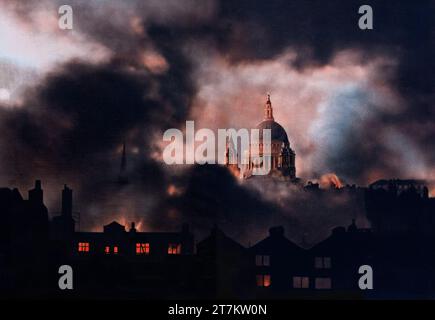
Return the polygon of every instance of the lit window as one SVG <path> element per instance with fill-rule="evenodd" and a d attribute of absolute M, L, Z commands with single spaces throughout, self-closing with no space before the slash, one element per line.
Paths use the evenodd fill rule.
<path fill-rule="evenodd" d="M 260 287 L 269 287 L 271 284 L 271 276 L 269 275 L 257 275 L 256 278 L 257 282 L 257 286 Z"/>
<path fill-rule="evenodd" d="M 168 254 L 174 254 L 172 255 L 179 254 L 181 253 L 181 244 L 178 244 L 170 243 L 168 247 Z"/>
<path fill-rule="evenodd" d="M 136 254 L 149 254 L 150 250 L 150 244 L 148 243 L 136 243 Z"/>
<path fill-rule="evenodd" d="M 315 281 L 315 288 L 318 289 L 331 289 L 332 285 L 331 282 L 331 278 L 316 278 Z"/>
<path fill-rule="evenodd" d="M 309 277 L 306 277 L 297 276 L 293 277 L 293 288 L 305 288 L 303 289 L 309 288 Z"/>
<path fill-rule="evenodd" d="M 316 257 L 315 260 L 315 268 L 320 269 L 330 269 L 331 267 L 331 258 L 329 257 Z"/>
<path fill-rule="evenodd" d="M 118 246 L 114 246 L 111 250 L 111 247 L 110 246 L 106 246 L 104 251 L 106 255 L 107 254 L 111 254 L 109 253 L 118 254 Z"/>
<path fill-rule="evenodd" d="M 90 248 L 89 243 L 87 242 L 79 242 L 78 245 L 78 251 L 81 252 L 89 252 Z"/>
<path fill-rule="evenodd" d="M 256 265 L 259 266 L 269 266 L 270 264 L 270 257 L 267 255 L 256 255 Z"/>

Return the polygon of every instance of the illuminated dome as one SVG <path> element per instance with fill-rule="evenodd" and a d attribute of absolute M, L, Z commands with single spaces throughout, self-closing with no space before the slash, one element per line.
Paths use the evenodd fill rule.
<path fill-rule="evenodd" d="M 262 139 L 263 128 L 264 129 L 270 129 L 271 131 L 271 137 L 272 141 L 277 141 L 282 142 L 286 145 L 289 145 L 289 142 L 287 134 L 284 128 L 278 123 L 273 120 L 265 120 L 258 124 L 256 128 L 261 130 L 260 131 L 260 139 Z"/>
<path fill-rule="evenodd" d="M 249 150 L 244 153 L 243 157 L 248 158 L 241 171 L 238 165 L 237 151 L 233 150 L 231 146 L 227 146 L 226 159 L 227 166 L 231 168 L 232 172 L 238 173 L 240 177 L 250 177 L 258 168 L 265 167 L 269 175 L 283 177 L 297 182 L 295 163 L 295 152 L 291 149 L 287 134 L 284 128 L 274 120 L 272 104 L 268 94 L 264 110 L 264 114 L 263 121 L 256 126 L 256 129 L 259 129 L 259 141 L 252 141 Z M 271 129 L 271 142 L 263 142 L 263 130 Z M 262 161 L 264 147 L 268 148 L 270 153 L 267 155 L 268 161 Z"/>

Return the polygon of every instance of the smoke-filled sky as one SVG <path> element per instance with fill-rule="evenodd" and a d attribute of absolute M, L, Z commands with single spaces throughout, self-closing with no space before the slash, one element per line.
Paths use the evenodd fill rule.
<path fill-rule="evenodd" d="M 285 217 L 300 234 L 314 234 L 317 227 L 346 223 L 358 213 L 332 199 L 325 201 L 342 207 L 338 210 L 303 207 L 308 200 L 290 186 L 238 182 L 219 167 L 168 167 L 161 162 L 162 134 L 168 128 L 184 128 L 185 120 L 195 120 L 196 128 L 251 128 L 261 121 L 266 92 L 270 92 L 276 120 L 285 128 L 296 155 L 297 175 L 306 180 L 316 180 L 331 172 L 347 183 L 365 185 L 380 178 L 410 178 L 435 179 L 435 123 L 434 106 L 435 34 L 435 1 L 384 1 L 200 0 L 119 0 L 61 1 L 0 0 L 0 183 L 26 190 L 37 177 L 43 180 L 46 202 L 53 214 L 59 210 L 60 190 L 65 182 L 75 190 L 75 210 L 80 211 L 84 228 L 95 228 L 114 219 L 140 222 L 144 230 L 176 227 L 183 221 L 193 222 L 198 228 L 207 228 L 213 221 L 225 225 L 244 224 L 243 228 L 231 231 L 233 236 L 250 239 L 249 232 L 264 232 L 260 227 L 282 222 L 276 216 Z M 72 5 L 74 15 L 74 30 L 58 29 L 58 7 L 64 4 Z M 358 9 L 361 4 L 371 4 L 374 14 L 374 30 L 360 30 Z M 123 141 L 127 144 L 129 186 L 116 185 Z"/>

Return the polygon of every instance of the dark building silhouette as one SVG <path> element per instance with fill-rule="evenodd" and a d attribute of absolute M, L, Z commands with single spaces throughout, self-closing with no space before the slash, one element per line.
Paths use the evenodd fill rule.
<path fill-rule="evenodd" d="M 373 234 L 370 229 L 359 229 L 353 220 L 352 223 L 347 229 L 343 227 L 337 227 L 333 229 L 331 235 L 326 239 L 309 249 L 309 254 L 311 275 L 310 288 L 319 291 L 331 291 L 335 290 L 341 293 L 359 292 L 358 280 L 360 276 L 358 272 L 360 266 L 368 265 L 376 270 L 375 250 Z"/>
<path fill-rule="evenodd" d="M 138 232 L 133 222 L 129 231 L 115 221 L 103 227 L 103 232 L 75 232 L 69 242 L 68 247 L 69 251 L 66 257 L 78 272 L 77 290 L 84 293 L 95 292 L 100 295 L 111 297 L 120 295 L 127 296 L 137 290 L 149 297 L 167 297 L 173 295 L 177 297 L 180 290 L 187 293 L 186 285 L 187 273 L 194 269 L 188 265 L 193 263 L 192 259 L 188 259 L 193 255 L 194 238 L 187 225 L 183 225 L 181 232 Z"/>
<path fill-rule="evenodd" d="M 376 181 L 368 186 L 372 190 L 383 190 L 392 193 L 396 194 L 398 196 L 407 191 L 412 190 L 423 198 L 428 198 L 428 189 L 424 180 L 412 180 L 410 179 L 406 180 L 394 179 L 388 180 L 382 179 Z"/>
<path fill-rule="evenodd" d="M 78 256 L 104 255 L 129 256 L 148 256 L 189 255 L 193 254 L 194 237 L 190 232 L 188 225 L 183 225 L 181 232 L 138 232 L 133 222 L 129 231 L 127 231 L 124 226 L 114 221 L 104 227 L 103 232 L 77 232 L 73 234 L 73 244 L 71 254 Z"/>
<path fill-rule="evenodd" d="M 434 211 L 435 213 L 435 204 L 434 199 L 429 198 L 427 188 L 422 181 L 414 180 L 379 180 L 369 186 L 365 193 L 365 203 L 368 220 L 369 218 L 375 231 L 384 235 L 399 236 L 431 237 L 435 228 Z"/>
<path fill-rule="evenodd" d="M 64 189 L 62 191 L 62 202 L 61 215 L 52 218 L 52 227 L 51 232 L 53 240 L 65 240 L 69 239 L 73 236 L 75 229 L 75 220 L 73 219 L 73 215 L 72 198 L 73 194 L 72 189 L 68 188 L 67 185 L 64 185 Z"/>
<path fill-rule="evenodd" d="M 378 284 L 386 294 L 392 295 L 397 292 L 401 292 L 404 296 L 423 296 L 434 292 L 435 256 L 432 252 L 432 245 L 435 239 L 434 233 L 435 229 L 435 199 L 429 197 L 427 188 L 422 180 L 396 180 L 381 180 L 374 183 L 365 191 L 365 202 L 367 216 L 371 222 L 375 234 L 376 252 L 378 263 L 377 273 L 379 278 Z"/>
<path fill-rule="evenodd" d="M 212 298 L 227 298 L 248 297 L 251 293 L 252 283 L 248 272 L 250 268 L 250 255 L 247 249 L 229 237 L 221 230 L 216 225 L 211 231 L 210 235 L 197 244 L 197 267 L 198 271 L 197 288 L 203 295 Z"/>
<path fill-rule="evenodd" d="M 306 267 L 307 263 L 304 250 L 292 242 L 284 236 L 284 228 L 280 226 L 270 228 L 268 237 L 254 245 L 249 250 L 251 254 L 251 259 L 250 263 L 253 267 L 256 287 L 256 297 L 262 298 L 275 297 L 288 294 L 291 290 L 305 288 L 306 278 L 308 276 Z"/>
<path fill-rule="evenodd" d="M 27 199 L 23 198 L 17 189 L 0 188 L 0 297 L 56 297 L 97 298 L 211 298 L 249 298 L 268 299 L 309 298 L 363 298 L 432 297 L 435 292 L 435 256 L 432 245 L 435 238 L 433 232 L 434 199 L 429 197 L 424 186 L 414 186 L 412 181 L 382 181 L 363 190 L 368 217 L 372 221 L 373 229 L 358 228 L 354 220 L 347 228 L 339 226 L 333 229 L 330 236 L 309 249 L 303 249 L 285 237 L 283 226 L 271 227 L 267 237 L 247 249 L 215 226 L 207 237 L 198 243 L 195 252 L 194 236 L 186 223 L 177 232 L 140 232 L 133 222 L 129 229 L 115 221 L 103 227 L 101 232 L 76 232 L 73 211 L 73 191 L 65 185 L 62 191 L 62 212 L 52 219 L 50 225 L 41 182 L 37 180 Z M 58 267 L 69 264 L 74 270 L 74 291 L 60 291 L 58 285 Z M 374 290 L 360 290 L 358 268 L 366 264 L 373 269 Z M 330 192 L 345 193 L 360 193 L 362 189 L 351 186 Z M 317 186 L 311 184 L 307 190 L 317 191 Z"/>
<path fill-rule="evenodd" d="M 11 296 L 18 295 L 22 296 L 31 295 L 47 286 L 47 273 L 49 250 L 49 228 L 48 211 L 43 202 L 43 192 L 40 180 L 36 180 L 35 187 L 28 192 L 28 200 L 24 200 L 17 189 L 0 189 L 0 228 L 2 231 L 0 250 L 1 261 L 0 263 L 5 269 L 1 277 L 5 278 L 5 282 L 0 285 L 0 289 L 7 290 Z"/>

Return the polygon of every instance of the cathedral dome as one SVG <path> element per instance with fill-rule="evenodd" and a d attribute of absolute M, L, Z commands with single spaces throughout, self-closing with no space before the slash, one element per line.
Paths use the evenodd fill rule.
<path fill-rule="evenodd" d="M 264 110 L 264 120 L 255 128 L 260 129 L 259 137 L 261 141 L 263 137 L 263 129 L 271 129 L 271 140 L 277 142 L 281 142 L 285 144 L 285 146 L 289 146 L 289 142 L 287 134 L 284 128 L 278 123 L 274 121 L 272 104 L 270 99 L 270 95 L 268 93 L 267 99 Z"/>
<path fill-rule="evenodd" d="M 260 131 L 259 135 L 260 139 L 262 139 L 263 131 L 263 129 L 270 129 L 271 131 L 271 137 L 272 141 L 277 141 L 284 142 L 286 146 L 287 144 L 288 146 L 289 142 L 287 134 L 284 128 L 278 123 L 273 120 L 269 119 L 271 120 L 265 120 L 258 124 L 256 128 L 261 130 Z"/>
<path fill-rule="evenodd" d="M 256 126 L 259 132 L 251 132 L 254 140 L 251 142 L 249 152 L 244 151 L 244 156 L 247 156 L 248 160 L 241 169 L 237 165 L 234 169 L 232 162 L 234 159 L 234 150 L 230 151 L 230 147 L 227 145 L 226 160 L 226 164 L 238 173 L 241 177 L 248 178 L 253 175 L 268 175 L 282 178 L 285 180 L 297 181 L 296 175 L 295 158 L 296 154 L 291 148 L 286 131 L 279 123 L 275 122 L 273 115 L 273 109 L 269 93 L 264 109 L 264 114 L 263 121 Z M 271 137 L 271 142 L 263 140 L 263 130 L 270 130 Z"/>

